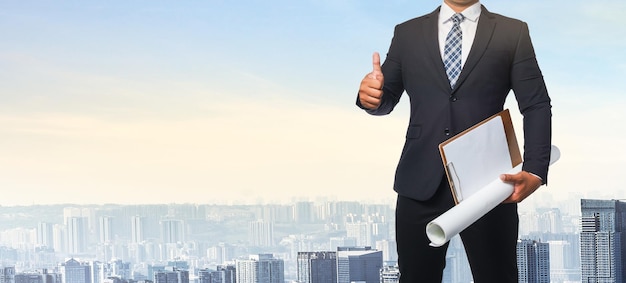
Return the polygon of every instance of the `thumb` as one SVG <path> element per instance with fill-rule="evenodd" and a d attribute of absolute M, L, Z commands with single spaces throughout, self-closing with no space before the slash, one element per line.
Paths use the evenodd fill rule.
<path fill-rule="evenodd" d="M 380 56 L 378 52 L 374 52 L 372 57 L 373 67 L 373 72 L 375 73 L 379 73 L 383 72 L 381 70 Z"/>
<path fill-rule="evenodd" d="M 501 174 L 500 177 L 501 181 L 510 183 L 514 183 L 516 180 L 517 179 L 513 176 L 515 175 L 507 174 Z"/>

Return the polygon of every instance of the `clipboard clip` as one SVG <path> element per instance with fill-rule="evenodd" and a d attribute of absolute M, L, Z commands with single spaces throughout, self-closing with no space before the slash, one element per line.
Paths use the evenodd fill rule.
<path fill-rule="evenodd" d="M 461 183 L 453 163 L 449 162 L 446 166 L 449 173 L 450 179 L 450 183 L 451 189 L 455 192 L 455 196 L 457 201 L 460 202 L 463 200 L 463 197 L 461 189 Z"/>

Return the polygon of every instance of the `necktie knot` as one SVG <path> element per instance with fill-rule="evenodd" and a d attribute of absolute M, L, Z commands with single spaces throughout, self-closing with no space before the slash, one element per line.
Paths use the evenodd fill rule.
<path fill-rule="evenodd" d="M 455 13 L 451 18 L 455 25 L 459 25 L 464 19 L 465 17 L 460 13 Z"/>

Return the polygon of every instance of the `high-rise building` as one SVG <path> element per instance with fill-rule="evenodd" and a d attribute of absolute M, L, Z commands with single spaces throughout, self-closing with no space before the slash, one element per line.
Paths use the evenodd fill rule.
<path fill-rule="evenodd" d="M 218 283 L 236 283 L 236 269 L 235 265 L 231 263 L 232 264 L 217 265 L 217 272 L 220 272 L 220 276 L 222 277 L 222 281 Z"/>
<path fill-rule="evenodd" d="M 337 283 L 337 275 L 336 252 L 330 251 L 325 251 L 321 252 L 297 252 L 297 277 L 299 283 Z"/>
<path fill-rule="evenodd" d="M 53 273 L 48 273 L 47 269 L 45 269 L 40 273 L 21 273 L 15 274 L 15 283 L 61 283 L 61 278 L 59 274 Z"/>
<path fill-rule="evenodd" d="M 144 241 L 145 239 L 145 218 L 141 216 L 135 216 L 131 217 L 131 243 L 140 243 Z"/>
<path fill-rule="evenodd" d="M 339 247 L 337 253 L 337 283 L 349 283 L 353 282 L 376 283 L 380 283 L 380 271 L 383 265 L 382 255 L 382 251 L 373 250 L 368 246 L 364 247 Z"/>
<path fill-rule="evenodd" d="M 189 283 L 189 272 L 186 270 L 180 270 L 176 268 L 171 267 L 167 267 L 163 270 L 159 270 L 154 273 L 154 283 Z"/>
<path fill-rule="evenodd" d="M 15 267 L 0 267 L 0 283 L 15 283 Z"/>
<path fill-rule="evenodd" d="M 107 264 L 104 263 L 99 261 L 91 261 L 90 263 L 89 261 L 90 275 L 90 279 L 91 283 L 103 283 L 103 281 L 107 276 L 108 275 Z"/>
<path fill-rule="evenodd" d="M 380 274 L 380 282 L 383 283 L 398 283 L 400 275 L 398 266 L 386 266 L 381 269 Z"/>
<path fill-rule="evenodd" d="M 99 218 L 99 242 L 103 244 L 106 243 L 112 243 L 113 239 L 113 218 L 108 216 L 104 216 Z"/>
<path fill-rule="evenodd" d="M 376 241 L 376 250 L 382 251 L 383 253 L 383 260 L 386 264 L 391 265 L 393 266 L 397 261 L 398 256 L 397 253 L 397 249 L 396 242 L 393 240 L 385 240 L 387 239 L 383 240 Z"/>
<path fill-rule="evenodd" d="M 117 260 L 113 260 L 109 263 L 110 269 L 110 276 L 114 276 L 119 278 L 122 279 L 132 279 L 131 274 L 131 266 L 130 262 L 125 262 L 120 259 L 115 259 Z"/>
<path fill-rule="evenodd" d="M 198 283 L 213 283 L 211 279 L 211 272 L 213 272 L 212 270 L 206 269 L 200 269 L 199 271 L 198 269 L 197 282 Z M 218 283 L 222 283 L 220 282 L 218 281 Z"/>
<path fill-rule="evenodd" d="M 198 271 L 198 283 L 237 283 L 236 279 L 235 274 L 236 273 L 234 265 L 218 265 L 216 270 L 203 269 Z"/>
<path fill-rule="evenodd" d="M 87 264 L 82 263 L 72 258 L 63 263 L 60 268 L 62 277 L 62 283 L 91 283 L 90 266 Z"/>
<path fill-rule="evenodd" d="M 67 229 L 66 225 L 58 224 L 54 224 L 52 230 L 53 228 L 53 247 L 55 251 L 60 252 L 67 252 Z"/>
<path fill-rule="evenodd" d="M 561 234 L 557 239 L 545 241 L 549 244 L 550 262 L 550 277 L 552 282 L 571 282 L 580 281 L 581 276 L 580 267 L 580 255 L 579 234 Z"/>
<path fill-rule="evenodd" d="M 207 249 L 207 258 L 214 261 L 218 264 L 223 264 L 228 261 L 231 261 L 235 256 L 235 246 L 225 243 L 220 243 L 216 246 L 212 246 Z"/>
<path fill-rule="evenodd" d="M 581 199 L 581 210 L 582 214 L 580 239 L 581 279 L 582 282 L 624 282 L 626 276 L 624 266 L 626 258 L 626 235 L 621 234 L 626 228 L 626 202 L 615 200 L 601 200 Z"/>
<path fill-rule="evenodd" d="M 67 241 L 68 253 L 72 255 L 76 255 L 81 254 L 86 252 L 87 242 L 88 227 L 87 226 L 87 218 L 83 217 L 68 217 L 67 220 Z"/>
<path fill-rule="evenodd" d="M 248 260 L 236 260 L 236 283 L 284 283 L 284 260 L 275 258 L 270 254 L 261 254 L 257 255 L 250 255 Z"/>
<path fill-rule="evenodd" d="M 518 277 L 518 282 L 523 283 L 550 283 L 550 268 L 549 247 L 548 243 L 543 243 L 532 240 L 519 240 L 517 244 L 517 255 Z"/>
<path fill-rule="evenodd" d="M 442 283 L 471 282 L 473 282 L 473 278 L 465 250 L 461 238 L 457 235 L 450 239 L 446 256 L 446 263 L 442 278 Z"/>
<path fill-rule="evenodd" d="M 357 242 L 355 238 L 353 237 L 331 237 L 329 241 L 330 249 L 331 250 L 337 250 L 338 247 L 348 247 L 357 246 Z"/>
<path fill-rule="evenodd" d="M 184 242 L 184 226 L 182 220 L 172 219 L 165 219 L 161 221 L 161 237 L 163 243 L 173 243 Z"/>
<path fill-rule="evenodd" d="M 39 222 L 36 230 L 37 234 L 37 246 L 41 247 L 43 246 L 51 248 L 53 248 L 54 244 L 53 243 L 53 224 L 45 222 Z"/>
<path fill-rule="evenodd" d="M 274 233 L 274 226 L 272 222 L 268 222 L 261 220 L 249 222 L 249 245 L 257 247 L 270 247 L 274 245 L 274 239 L 273 241 Z"/>
<path fill-rule="evenodd" d="M 297 202 L 294 206 L 294 219 L 296 223 L 301 224 L 305 224 L 312 223 L 314 220 L 314 214 L 313 203 L 311 202 Z"/>
<path fill-rule="evenodd" d="M 351 237 L 356 239 L 356 246 L 371 246 L 375 243 L 372 242 L 372 228 L 371 223 L 356 222 L 358 223 L 346 223 L 346 229 L 347 237 Z"/>

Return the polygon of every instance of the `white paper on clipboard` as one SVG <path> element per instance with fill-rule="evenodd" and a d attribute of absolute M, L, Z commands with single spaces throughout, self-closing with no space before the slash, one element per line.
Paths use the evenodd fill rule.
<path fill-rule="evenodd" d="M 502 117 L 499 115 L 495 115 L 477 126 L 448 142 L 442 145 L 441 150 L 445 157 L 446 167 L 451 186 L 457 203 L 462 201 L 487 185 L 501 174 L 507 172 L 513 168 L 511 155 Z"/>

